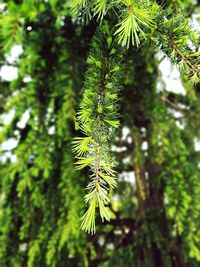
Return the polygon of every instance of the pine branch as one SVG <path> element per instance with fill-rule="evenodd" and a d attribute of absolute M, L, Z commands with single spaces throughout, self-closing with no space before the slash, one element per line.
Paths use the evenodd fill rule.
<path fill-rule="evenodd" d="M 110 187 L 116 187 L 115 172 L 113 169 L 114 164 L 110 154 L 110 141 L 113 130 L 118 126 L 117 113 L 118 107 L 117 102 L 118 98 L 117 93 L 120 87 L 119 85 L 119 81 L 121 77 L 120 72 L 121 53 L 115 50 L 114 45 L 115 45 L 110 34 L 108 24 L 105 23 L 101 29 L 94 38 L 91 51 L 87 61 L 88 63 L 88 70 L 85 77 L 84 95 L 78 115 L 77 119 L 81 130 L 87 136 L 75 138 L 73 142 L 73 150 L 78 160 L 76 163 L 78 170 L 89 166 L 91 174 L 90 177 L 91 180 L 87 187 L 89 192 L 85 197 L 85 201 L 89 207 L 82 219 L 82 227 L 85 231 L 93 233 L 95 232 L 95 213 L 96 207 L 98 207 L 102 221 L 106 220 L 110 220 L 110 214 L 107 205 L 109 203 L 108 192 Z"/>
<path fill-rule="evenodd" d="M 185 19 L 180 15 L 176 15 L 169 19 L 166 19 L 158 24 L 158 27 L 155 32 L 155 38 L 157 42 L 161 44 L 161 48 L 164 53 L 170 58 L 173 63 L 177 65 L 181 73 L 182 73 L 188 77 L 190 82 L 194 84 L 198 83 L 200 79 L 200 71 L 199 58 L 200 54 L 198 51 L 198 42 L 197 37 L 191 28 L 187 19 Z"/>

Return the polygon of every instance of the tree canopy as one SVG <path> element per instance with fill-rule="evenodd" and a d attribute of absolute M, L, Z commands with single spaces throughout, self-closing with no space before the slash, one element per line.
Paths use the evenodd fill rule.
<path fill-rule="evenodd" d="M 46 1 L 22 0 L 11 0 L 0 3 L 0 66 L 17 70 L 17 79 L 0 77 L 0 267 L 46 267 L 86 266 L 93 267 L 125 266 L 148 267 L 198 267 L 200 263 L 200 150 L 198 146 L 200 139 L 199 34 L 192 25 L 192 21 L 199 10 L 199 3 L 191 0 L 169 0 L 165 1 L 139 0 L 52 0 Z M 159 65 L 166 57 L 175 66 L 185 94 L 176 92 L 176 85 L 169 91 L 163 80 Z M 22 52 L 13 60 L 9 59 L 17 46 Z"/>

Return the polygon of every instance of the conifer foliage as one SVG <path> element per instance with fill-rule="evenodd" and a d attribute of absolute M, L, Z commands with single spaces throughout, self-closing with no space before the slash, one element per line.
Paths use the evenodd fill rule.
<path fill-rule="evenodd" d="M 92 48 L 87 60 L 88 66 L 88 70 L 85 76 L 85 81 L 83 97 L 78 114 L 78 120 L 81 130 L 86 137 L 75 137 L 73 144 L 74 144 L 73 149 L 78 159 L 76 168 L 81 169 L 87 166 L 90 166 L 91 172 L 90 176 L 91 180 L 87 187 L 89 192 L 85 197 L 86 203 L 89 203 L 89 207 L 82 220 L 82 228 L 89 232 L 95 232 L 95 212 L 96 206 L 98 206 L 102 220 L 110 220 L 109 212 L 106 206 L 109 202 L 108 193 L 108 186 L 112 188 L 116 186 L 115 174 L 113 160 L 110 154 L 110 136 L 112 135 L 113 129 L 117 127 L 119 123 L 117 119 L 118 103 L 117 105 L 118 96 L 117 94 L 119 90 L 121 79 L 120 71 L 122 58 L 122 54 L 116 50 L 110 31 L 108 24 L 104 24 L 101 31 L 94 37 L 92 44 Z"/>
<path fill-rule="evenodd" d="M 200 213 L 199 144 L 200 140 L 199 35 L 191 22 L 198 17 L 199 1 L 185 0 L 154 1 L 150 0 L 50 0 L 46 1 L 22 0 L 8 0 L 0 3 L 0 170 L 0 267 L 50 267 L 80 267 L 122 267 L 200 267 Z M 169 88 L 163 78 L 167 69 L 161 75 L 160 68 L 163 60 L 175 68 L 183 92 L 178 92 L 175 81 Z M 13 55 L 13 51 L 21 51 L 18 55 Z M 10 76 L 3 75 L 5 68 Z"/>

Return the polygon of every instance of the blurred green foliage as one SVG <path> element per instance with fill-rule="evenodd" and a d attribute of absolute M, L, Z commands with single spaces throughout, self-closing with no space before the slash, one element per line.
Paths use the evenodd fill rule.
<path fill-rule="evenodd" d="M 11 0 L 0 3 L 0 66 L 17 67 L 18 77 L 10 82 L 1 77 L 0 96 L 0 267 L 60 267 L 64 266 L 139 267 L 198 267 L 200 263 L 200 182 L 199 171 L 200 153 L 196 146 L 200 137 L 200 118 L 199 55 L 198 49 L 199 37 L 190 27 L 191 16 L 199 9 L 198 4 L 191 1 L 172 1 L 92 0 L 75 0 L 71 1 L 55 0 L 43 1 L 23 0 Z M 172 63 L 178 67 L 181 73 L 181 80 L 185 90 L 185 95 L 167 90 L 160 73 L 158 53 L 169 57 Z M 10 63 L 9 56 L 16 44 L 23 49 L 19 57 Z M 85 212 L 82 228 L 96 234 L 88 235 L 81 229 L 81 218 Z M 85 197 L 88 207 L 84 203 L 85 187 L 90 191 Z M 10 149 L 6 148 L 13 140 L 17 144 Z"/>

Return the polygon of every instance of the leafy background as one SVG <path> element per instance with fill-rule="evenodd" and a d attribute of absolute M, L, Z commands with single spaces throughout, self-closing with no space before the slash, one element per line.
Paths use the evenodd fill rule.
<path fill-rule="evenodd" d="M 198 267 L 200 263 L 199 202 L 200 191 L 199 172 L 199 96 L 198 71 L 196 67 L 199 63 L 198 44 L 198 36 L 187 22 L 197 17 L 199 9 L 198 3 L 190 1 L 143 2 L 141 7 L 139 1 L 70 1 L 28 1 L 5 1 L 1 6 L 0 55 L 1 75 L 0 100 L 0 140 L 1 144 L 0 163 L 0 267 L 37 266 L 97 266 Z M 80 125 L 86 126 L 85 121 L 78 121 L 76 115 L 81 109 L 85 112 L 84 95 L 87 89 L 95 90 L 98 86 L 98 74 L 102 69 L 108 73 L 117 65 L 124 76 L 108 76 L 109 82 L 119 86 L 117 93 L 117 101 L 111 103 L 116 110 L 114 117 L 118 123 L 111 122 L 95 129 L 93 123 L 89 133 L 95 139 L 101 128 L 101 136 L 110 137 L 98 143 L 104 154 L 109 153 L 108 162 L 115 165 L 117 187 L 112 189 L 109 182 L 105 193 L 110 199 L 104 203 L 111 219 L 102 223 L 101 217 L 108 219 L 107 212 L 102 214 L 95 208 L 96 233 L 90 236 L 81 229 L 81 218 L 86 210 L 84 201 L 85 189 L 89 182 L 93 166 L 90 165 L 82 170 L 75 170 L 77 151 L 72 152 L 73 142 L 78 136 L 83 138 L 89 134 Z M 108 68 L 105 68 L 105 53 L 110 42 L 116 51 L 108 57 Z M 130 5 L 136 11 L 136 18 L 130 15 Z M 85 222 L 85 230 L 91 230 L 88 217 Z M 94 108 L 95 101 L 89 105 Z M 102 113 L 100 106 L 97 113 Z M 84 86 L 87 80 L 90 85 Z M 107 22 L 109 31 L 105 28 Z M 172 38 L 174 43 L 170 45 Z"/>

